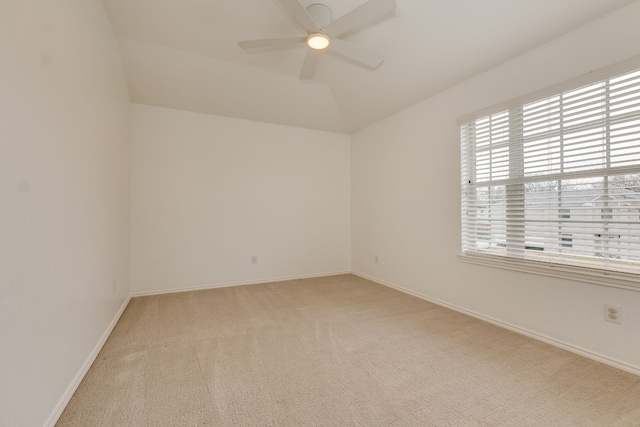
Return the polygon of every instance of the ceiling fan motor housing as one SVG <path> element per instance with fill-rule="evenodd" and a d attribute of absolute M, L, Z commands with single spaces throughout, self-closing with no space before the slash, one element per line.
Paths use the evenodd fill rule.
<path fill-rule="evenodd" d="M 318 28 L 322 29 L 326 27 L 332 23 L 332 11 L 326 4 L 316 3 L 306 7 L 309 14 L 318 27 Z"/>

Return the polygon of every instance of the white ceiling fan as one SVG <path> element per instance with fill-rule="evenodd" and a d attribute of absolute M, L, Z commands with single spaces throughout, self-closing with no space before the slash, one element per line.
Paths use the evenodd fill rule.
<path fill-rule="evenodd" d="M 306 44 L 308 48 L 299 79 L 309 80 L 314 77 L 320 56 L 323 51 L 330 50 L 354 61 L 371 69 L 375 69 L 381 65 L 384 58 L 341 39 L 339 37 L 348 33 L 353 33 L 368 25 L 391 16 L 396 8 L 395 0 L 371 0 L 349 12 L 335 21 L 332 21 L 331 9 L 326 5 L 319 3 L 313 4 L 306 8 L 297 0 L 279 0 L 282 5 L 306 32 L 308 36 L 241 41 L 237 44 L 243 49 L 272 48 L 285 48 L 297 45 Z"/>

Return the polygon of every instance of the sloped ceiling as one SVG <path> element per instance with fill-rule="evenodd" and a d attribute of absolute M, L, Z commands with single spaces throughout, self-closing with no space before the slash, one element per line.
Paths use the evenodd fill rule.
<path fill-rule="evenodd" d="M 249 54 L 238 47 L 236 42 L 242 40 L 306 35 L 277 0 L 103 0 L 115 32 L 119 39 L 133 102 L 205 113 L 343 133 L 354 132 L 462 81 L 573 30 L 634 1 L 623 0 L 397 0 L 396 15 L 344 38 L 371 51 L 384 55 L 386 61 L 375 71 L 368 70 L 329 52 L 323 54 L 314 81 L 300 81 L 298 77 L 305 53 L 305 46 Z M 301 0 L 304 5 L 321 2 L 332 8 L 334 20 L 367 0 Z"/>

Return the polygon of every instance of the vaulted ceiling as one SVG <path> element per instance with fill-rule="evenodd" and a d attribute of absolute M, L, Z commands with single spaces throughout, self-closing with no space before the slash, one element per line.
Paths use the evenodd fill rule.
<path fill-rule="evenodd" d="M 205 113 L 343 133 L 351 133 L 499 64 L 573 30 L 634 1 L 622 0 L 398 0 L 395 16 L 347 36 L 345 40 L 384 56 L 385 62 L 375 71 L 364 68 L 329 51 L 323 53 L 315 78 L 311 81 L 300 81 L 299 75 L 306 51 L 305 46 L 247 54 L 236 43 L 242 40 L 306 35 L 278 0 L 102 0 L 121 45 L 121 50 L 133 102 Z M 320 2 L 331 7 L 334 20 L 366 2 L 366 0 L 300 0 L 304 6 Z"/>

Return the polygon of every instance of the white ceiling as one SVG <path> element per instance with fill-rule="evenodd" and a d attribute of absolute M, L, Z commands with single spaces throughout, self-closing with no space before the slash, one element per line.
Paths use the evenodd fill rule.
<path fill-rule="evenodd" d="M 248 54 L 235 44 L 241 40 L 305 35 L 304 31 L 295 24 L 277 0 L 102 0 L 119 39 L 133 102 L 212 114 L 336 132 L 351 133 L 507 60 L 534 48 L 634 1 L 628 0 L 398 0 L 396 16 L 344 38 L 366 49 L 384 55 L 386 61 L 375 71 L 365 69 L 329 52 L 324 53 L 314 80 L 308 83 L 298 79 L 306 47 Z M 301 0 L 305 6 L 321 1 L 332 8 L 334 20 L 367 0 Z"/>

